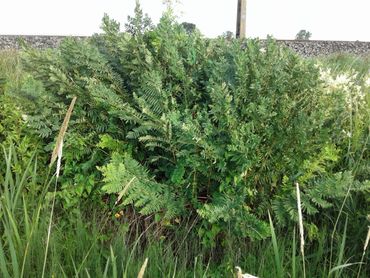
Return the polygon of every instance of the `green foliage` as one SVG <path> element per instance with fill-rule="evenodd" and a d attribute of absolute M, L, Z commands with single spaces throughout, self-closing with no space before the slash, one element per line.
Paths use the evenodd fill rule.
<path fill-rule="evenodd" d="M 305 60 L 271 40 L 262 46 L 258 40 L 228 41 L 222 38 L 213 40 L 204 39 L 198 31 L 187 33 L 168 11 L 156 27 L 150 27 L 138 6 L 136 16 L 129 21 L 128 33 L 121 33 L 119 24 L 105 16 L 102 27 L 104 33 L 89 40 L 66 39 L 58 49 L 45 51 L 27 50 L 23 58 L 28 73 L 18 95 L 22 101 L 23 113 L 27 113 L 27 125 L 42 137 L 47 151 L 51 149 L 69 101 L 75 95 L 78 99 L 66 138 L 63 175 L 59 192 L 66 208 L 76 207 L 82 199 L 100 201 L 103 194 L 109 194 L 119 206 L 128 209 L 131 205 L 141 214 L 168 221 L 190 217 L 197 219 L 196 226 L 200 234 L 215 242 L 229 235 L 245 238 L 265 239 L 270 233 L 266 212 L 272 205 L 280 225 L 287 225 L 297 218 L 293 182 L 301 182 L 303 207 L 310 217 L 334 207 L 341 201 L 350 183 L 351 191 L 362 192 L 368 190 L 366 167 L 367 109 L 368 99 L 356 98 L 360 105 L 350 113 L 346 110 L 347 96 L 355 98 L 348 87 L 336 87 L 322 77 L 322 73 L 314 61 Z M 349 126 L 359 140 L 348 141 L 340 132 Z M 359 85 L 352 82 L 351 86 L 361 92 L 366 84 Z M 211 227 L 211 233 L 204 232 L 204 227 Z"/>
<path fill-rule="evenodd" d="M 50 238 L 50 251 L 46 266 L 45 277 L 113 277 L 136 276 L 145 258 L 149 258 L 147 272 L 154 277 L 170 276 L 181 277 L 226 277 L 234 275 L 234 265 L 239 265 L 249 273 L 263 277 L 274 277 L 275 271 L 288 275 L 295 273 L 297 278 L 302 276 L 301 260 L 295 259 L 296 254 L 295 239 L 287 230 L 275 230 L 271 222 L 272 245 L 270 239 L 252 242 L 235 239 L 235 243 L 227 242 L 223 245 L 224 258 L 217 253 L 208 253 L 203 250 L 200 241 L 192 231 L 192 221 L 182 223 L 167 240 L 152 238 L 157 231 L 154 226 L 141 233 L 139 226 L 133 232 L 135 239 L 131 241 L 125 220 L 114 221 L 105 213 L 100 211 L 92 203 L 90 208 L 83 211 L 78 208 L 74 215 L 65 212 L 62 207 L 57 207 Z M 0 158 L 6 161 L 6 169 L 0 183 L 0 277 L 41 277 L 45 250 L 45 242 L 48 232 L 48 223 L 51 201 L 47 193 L 50 181 L 39 183 L 37 176 L 46 169 L 37 167 L 37 160 L 32 156 L 17 174 L 14 163 L 21 158 L 13 147 L 3 149 Z M 335 256 L 334 267 L 328 264 L 327 255 L 328 244 L 327 237 L 330 231 L 323 229 L 317 242 L 312 243 L 311 248 L 307 247 L 307 277 L 326 277 L 330 274 L 340 274 L 340 277 L 352 277 L 357 271 L 357 265 L 347 259 L 352 257 L 346 234 L 347 221 L 336 235 L 338 248 L 334 248 Z M 214 224 L 209 230 L 202 230 L 203 238 L 212 238 L 220 228 Z M 368 268 L 363 267 L 359 277 L 368 277 Z M 67 216 L 68 224 L 64 223 Z"/>
<path fill-rule="evenodd" d="M 22 115 L 17 106 L 12 98 L 12 91 L 16 89 L 20 82 L 19 81 L 21 78 L 19 59 L 15 52 L 7 51 L 1 51 L 0 54 L 0 142 L 7 140 L 13 140 L 17 141 L 19 139 L 18 135 L 20 135 L 23 127 L 23 122 Z"/>
<path fill-rule="evenodd" d="M 70 151 L 63 154 L 65 161 L 64 174 L 61 182 L 63 190 L 59 195 L 65 200 L 66 207 L 71 207 L 77 204 L 80 198 L 90 197 L 96 186 L 96 181 L 100 176 L 95 167 L 99 163 L 104 160 L 103 154 L 100 149 L 96 147 L 100 135 L 109 133 L 119 139 L 123 139 L 117 132 L 121 121 L 114 123 L 108 120 L 109 114 L 103 105 L 97 105 L 95 94 L 98 89 L 108 93 L 112 90 L 121 90 L 119 77 L 114 74 L 109 68 L 106 61 L 95 47 L 84 41 L 76 41 L 71 38 L 62 43 L 60 49 L 41 52 L 30 50 L 24 55 L 25 68 L 34 72 L 26 79 L 21 89 L 20 95 L 24 109 L 28 111 L 28 126 L 33 129 L 43 138 L 46 145 L 45 150 L 50 151 L 53 147 L 54 142 L 64 117 L 65 108 L 72 97 L 77 96 L 79 100 L 70 124 L 71 128 L 67 135 L 66 147 Z"/>
<path fill-rule="evenodd" d="M 37 152 L 38 154 L 42 153 L 40 143 L 33 130 L 30 129 L 27 125 L 27 116 L 22 111 L 21 106 L 16 98 L 16 94 L 20 88 L 25 75 L 21 68 L 19 54 L 13 51 L 0 51 L 0 143 L 2 146 L 7 148 L 13 146 L 19 155 L 19 156 L 15 161 L 13 166 L 16 172 L 20 175 L 23 168 L 27 164 L 29 159 Z M 1 158 L 0 163 L 0 176 L 6 172 L 4 172 L 6 160 Z M 39 162 L 43 161 L 41 158 Z M 0 182 L 2 181 L 0 177 Z"/>
<path fill-rule="evenodd" d="M 186 32 L 190 34 L 191 33 L 195 31 L 196 29 L 196 25 L 193 23 L 186 22 L 182 22 L 181 25 L 186 31 Z"/>
<path fill-rule="evenodd" d="M 340 172 L 333 175 L 322 176 L 314 179 L 304 185 L 301 195 L 302 208 L 307 216 L 311 216 L 316 214 L 324 209 L 326 209 L 334 207 L 334 212 L 339 210 L 341 204 L 340 202 L 346 195 L 348 191 L 353 192 L 364 192 L 369 191 L 370 187 L 369 181 L 361 182 L 353 180 L 353 176 L 351 172 Z M 279 223 L 286 223 L 290 219 L 298 220 L 297 203 L 294 187 L 287 181 L 282 187 L 282 193 L 276 196 L 273 202 L 273 207 Z M 307 225 L 309 229 L 309 221 Z"/>
<path fill-rule="evenodd" d="M 178 197 L 173 193 L 172 193 L 167 185 L 159 183 L 149 176 L 148 170 L 146 169 L 128 155 L 124 155 L 124 158 L 115 152 L 110 163 L 100 169 L 103 172 L 105 185 L 103 186 L 103 190 L 108 193 L 119 193 L 116 203 L 123 198 L 122 205 L 128 205 L 132 203 L 139 208 L 140 213 L 146 215 L 156 213 L 162 213 L 164 218 L 172 219 L 172 218 L 180 213 L 183 207 L 183 202 L 177 200 Z"/>
<path fill-rule="evenodd" d="M 223 38 L 230 41 L 235 37 L 234 33 L 231 31 L 227 31 L 225 32 L 220 36 Z"/>
<path fill-rule="evenodd" d="M 170 244 L 166 252 L 161 242 L 153 242 L 146 248 L 138 244 L 142 235 L 138 239 L 137 243 L 131 243 L 128 238 L 126 226 L 115 223 L 104 213 L 98 212 L 97 208 L 93 206 L 88 212 L 76 208 L 77 213 L 64 215 L 62 207 L 55 208 L 58 212 L 54 219 L 50 237 L 50 250 L 46 266 L 45 277 L 111 277 L 116 272 L 122 277 L 125 272 L 128 278 L 136 276 L 145 257 L 149 257 L 150 261 L 147 272 L 151 273 L 154 277 L 159 277 L 164 273 L 169 274 L 176 273 L 187 276 L 190 272 L 200 276 L 207 272 L 206 266 L 201 260 L 196 270 L 187 269 L 187 254 L 198 254 L 199 248 L 195 243 L 190 246 L 183 246 L 183 252 L 175 262 L 173 258 L 174 251 Z M 21 159 L 13 145 L 8 148 L 1 148 L 0 158 L 5 161 L 5 171 L 1 169 L 0 176 L 0 276 L 6 278 L 41 277 L 43 272 L 43 260 L 45 252 L 45 242 L 48 235 L 48 224 L 51 201 L 48 192 L 51 180 L 39 183 L 38 174 L 46 169 L 38 168 L 37 159 L 33 156 L 27 160 L 27 165 L 17 168 L 17 160 Z M 67 216 L 69 220 L 67 226 L 64 220 Z"/>
<path fill-rule="evenodd" d="M 141 9 L 141 7 L 139 1 L 136 1 L 135 11 L 135 15 L 134 17 L 128 16 L 127 23 L 125 24 L 126 32 L 127 32 L 133 35 L 143 34 L 145 32 L 153 28 L 153 25 L 151 20 L 147 14 L 144 15 Z"/>
<path fill-rule="evenodd" d="M 309 40 L 311 38 L 312 34 L 311 32 L 304 30 L 300 30 L 296 35 L 295 39 L 298 40 Z"/>

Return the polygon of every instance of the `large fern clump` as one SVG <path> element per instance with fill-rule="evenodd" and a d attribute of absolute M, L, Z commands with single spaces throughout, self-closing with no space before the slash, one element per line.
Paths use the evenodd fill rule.
<path fill-rule="evenodd" d="M 323 84 L 317 65 L 279 46 L 272 39 L 263 44 L 257 40 L 206 39 L 196 30 L 188 32 L 167 12 L 155 27 L 137 7 L 136 17 L 130 19 L 126 32 L 121 32 L 119 24 L 105 16 L 102 24 L 103 33 L 86 40 L 66 39 L 58 49 L 46 51 L 27 50 L 24 58 L 25 66 L 29 73 L 19 94 L 27 110 L 28 122 L 48 144 L 52 144 L 66 105 L 74 95 L 79 97 L 66 139 L 64 173 L 59 194 L 71 207 L 82 198 L 93 197 L 109 194 L 116 205 L 121 207 L 134 206 L 139 213 L 167 222 L 187 217 L 198 217 L 199 233 L 212 241 L 229 232 L 235 236 L 261 239 L 269 235 L 267 211 L 273 209 L 282 225 L 296 218 L 295 182 L 301 183 L 303 209 L 310 215 L 335 206 L 352 186 L 353 190 L 362 191 L 368 189 L 365 175 L 358 181 L 355 174 L 341 164 L 342 146 L 333 137 L 333 130 L 340 128 L 335 120 L 336 111 L 327 108 L 335 98 L 324 94 L 327 89 Z M 206 233 L 206 228 L 214 232 Z"/>

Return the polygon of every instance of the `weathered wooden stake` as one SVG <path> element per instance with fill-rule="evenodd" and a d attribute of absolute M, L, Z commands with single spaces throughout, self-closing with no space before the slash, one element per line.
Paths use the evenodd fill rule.
<path fill-rule="evenodd" d="M 238 0 L 237 15 L 236 38 L 245 38 L 246 34 L 246 1 L 248 0 Z"/>

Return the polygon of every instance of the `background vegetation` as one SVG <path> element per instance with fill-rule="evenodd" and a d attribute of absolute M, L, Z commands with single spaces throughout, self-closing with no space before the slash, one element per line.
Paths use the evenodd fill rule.
<path fill-rule="evenodd" d="M 130 17 L 124 33 L 117 22 L 104 16 L 102 25 L 103 33 L 88 40 L 66 39 L 58 49 L 41 50 L 25 49 L 20 53 L 2 52 L 0 59 L 0 137 L 2 148 L 0 164 L 0 272 L 3 277 L 119 277 L 136 277 L 145 258 L 149 258 L 148 277 L 231 277 L 237 264 L 249 273 L 263 277 L 367 277 L 369 273 L 366 263 L 368 256 L 364 248 L 369 222 L 369 112 L 370 66 L 368 58 L 342 55 L 312 60 L 304 59 L 271 41 L 263 44 L 257 40 L 206 39 L 195 29 L 190 32 L 167 12 L 155 27 L 137 6 L 135 17 Z M 75 95 L 77 100 L 64 142 L 61 175 L 57 180 L 48 164 L 55 142 L 69 104 Z M 300 185 L 305 235 L 305 257 L 300 256 L 299 247 L 296 183 Z"/>

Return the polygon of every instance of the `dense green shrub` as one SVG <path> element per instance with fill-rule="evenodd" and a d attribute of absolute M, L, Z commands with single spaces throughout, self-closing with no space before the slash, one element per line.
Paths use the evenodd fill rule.
<path fill-rule="evenodd" d="M 269 235 L 267 212 L 272 207 L 282 225 L 296 218 L 296 204 L 293 183 L 301 183 L 303 208 L 307 214 L 313 215 L 342 201 L 349 188 L 361 192 L 368 189 L 367 174 L 363 170 L 359 180 L 343 160 L 346 151 L 342 140 L 338 141 L 338 132 L 348 125 L 342 108 L 335 104 L 340 90 L 332 89 L 320 76 L 320 70 L 314 62 L 305 60 L 271 41 L 262 46 L 258 40 L 230 41 L 224 39 L 206 40 L 197 30 L 189 33 L 169 15 L 165 14 L 156 27 L 149 26 L 141 15 L 135 18 L 127 28 L 131 33 L 121 33 L 117 22 L 105 17 L 103 21 L 104 33 L 87 40 L 66 39 L 57 50 L 42 51 L 28 50 L 24 56 L 25 67 L 29 74 L 19 93 L 27 119 L 27 124 L 41 136 L 50 150 L 70 99 L 76 95 L 78 99 L 66 138 L 62 184 L 59 194 L 66 207 L 73 207 L 84 198 L 99 200 L 103 192 L 111 194 L 111 206 L 115 201 L 119 208 L 132 205 L 140 212 L 163 224 L 179 220 L 182 216 L 199 217 L 198 230 L 206 243 L 213 243 L 228 231 L 235 236 L 259 239 Z M 363 108 L 350 112 L 353 117 L 361 118 L 357 155 L 363 161 L 369 131 L 365 128 L 368 100 L 363 98 Z"/>

